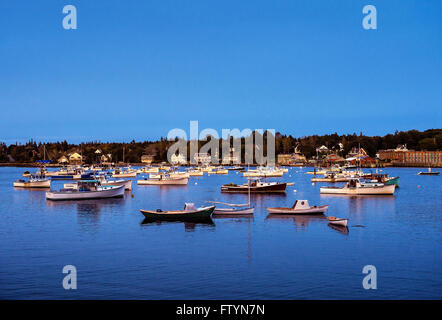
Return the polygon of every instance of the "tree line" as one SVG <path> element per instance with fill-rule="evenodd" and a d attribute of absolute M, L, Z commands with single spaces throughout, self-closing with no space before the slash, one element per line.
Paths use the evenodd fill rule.
<path fill-rule="evenodd" d="M 62 156 L 75 152 L 79 153 L 83 156 L 86 163 L 92 163 L 99 162 L 99 157 L 103 154 L 112 156 L 112 162 L 140 163 L 142 155 L 154 155 L 156 162 L 167 161 L 167 152 L 170 146 L 178 140 L 169 141 L 163 137 L 156 141 L 147 141 L 139 142 L 133 141 L 126 143 L 115 143 L 95 141 L 78 144 L 74 144 L 63 141 L 44 143 L 31 140 L 23 144 L 18 143 L 8 145 L 0 142 L 0 162 L 9 162 L 28 163 L 46 159 L 54 163 Z M 324 135 L 314 135 L 295 138 L 291 135 L 284 135 L 279 132 L 275 133 L 275 154 L 285 154 L 299 151 L 309 159 L 317 155 L 316 149 L 324 144 L 332 152 L 345 157 L 353 147 L 361 147 L 373 158 L 379 150 L 395 148 L 399 145 L 406 144 L 408 149 L 417 150 L 442 150 L 442 129 L 431 129 L 423 131 L 414 130 L 404 131 L 397 131 L 393 134 L 388 134 L 384 136 L 368 136 L 361 134 L 352 134 L 340 135 L 336 133 Z M 237 138 L 241 140 L 241 154 L 244 161 L 246 137 Z M 272 133 L 266 131 L 263 135 L 264 147 L 264 153 L 266 153 L 267 135 Z M 198 149 L 208 142 L 206 141 L 198 141 Z M 188 142 L 187 158 L 190 159 L 190 142 Z M 222 138 L 218 142 L 221 151 Z M 101 154 L 94 153 L 97 149 L 101 150 Z M 256 136 L 260 132 L 254 131 L 252 135 Z M 232 146 L 234 138 L 230 137 Z"/>

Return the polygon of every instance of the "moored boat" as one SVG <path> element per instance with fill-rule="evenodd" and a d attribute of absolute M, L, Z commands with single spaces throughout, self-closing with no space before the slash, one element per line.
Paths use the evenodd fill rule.
<path fill-rule="evenodd" d="M 429 167 L 427 172 L 422 172 L 422 171 L 417 174 L 419 175 L 438 175 L 441 173 L 437 171 L 431 171 L 431 167 L 430 169 Z"/>
<path fill-rule="evenodd" d="M 346 218 L 339 218 L 331 216 L 327 218 L 330 224 L 338 225 L 340 226 L 347 227 L 348 219 Z"/>
<path fill-rule="evenodd" d="M 291 208 L 287 207 L 267 207 L 268 212 L 272 214 L 322 214 L 328 209 L 328 205 L 316 206 L 310 206 L 307 200 L 296 200 L 292 207 Z"/>
<path fill-rule="evenodd" d="M 250 191 L 252 193 L 284 193 L 286 189 L 287 183 L 271 182 L 263 182 L 259 180 L 255 180 L 250 183 L 250 189 L 248 183 L 239 185 L 232 183 L 221 186 L 221 192 L 230 193 L 246 193 Z"/>
<path fill-rule="evenodd" d="M 20 179 L 14 182 L 13 185 L 14 187 L 23 188 L 50 188 L 51 184 L 51 180 L 43 178 L 37 177 L 31 175 L 29 179 L 30 180 L 26 180 Z"/>
<path fill-rule="evenodd" d="M 206 220 L 210 220 L 212 214 L 216 206 L 212 206 L 196 208 L 193 203 L 186 203 L 184 209 L 180 210 L 164 211 L 160 209 L 154 210 L 146 210 L 140 209 L 140 212 L 144 215 L 146 219 L 158 220 L 181 221 L 191 221 Z"/>
<path fill-rule="evenodd" d="M 78 186 L 77 189 L 62 189 L 59 191 L 50 191 L 46 192 L 46 199 L 51 200 L 72 200 L 95 199 L 121 197 L 124 195 L 124 185 L 118 186 L 102 186 L 99 180 L 82 180 L 77 183 Z"/>
<path fill-rule="evenodd" d="M 320 188 L 320 194 L 333 194 L 356 195 L 393 195 L 395 191 L 395 185 L 386 185 L 382 183 L 361 183 L 359 179 L 350 179 L 346 185 L 342 187 L 335 187 L 329 186 Z"/>
<path fill-rule="evenodd" d="M 140 185 L 187 185 L 188 183 L 189 177 L 171 176 L 165 174 L 161 174 L 154 177 L 150 177 L 149 179 L 146 178 L 142 180 L 137 180 L 137 184 Z"/>

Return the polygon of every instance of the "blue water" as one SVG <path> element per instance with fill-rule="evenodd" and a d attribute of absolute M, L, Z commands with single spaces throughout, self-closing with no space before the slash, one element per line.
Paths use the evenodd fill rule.
<path fill-rule="evenodd" d="M 400 187 L 394 196 L 324 196 L 319 194 L 320 184 L 312 185 L 306 168 L 293 168 L 281 179 L 296 184 L 287 188 L 286 195 L 251 195 L 256 215 L 251 219 L 213 219 L 214 224 L 170 223 L 144 223 L 139 209 L 181 209 L 186 201 L 204 206 L 206 199 L 234 202 L 247 202 L 247 195 L 220 194 L 220 186 L 225 183 L 244 181 L 240 173 L 230 172 L 228 176 L 218 175 L 191 178 L 188 186 L 177 187 L 138 186 L 134 182 L 132 194 L 128 191 L 123 199 L 54 203 L 45 200 L 45 191 L 15 190 L 11 184 L 28 168 L 0 168 L 0 298 L 7 299 L 305 299 L 442 299 L 442 223 L 441 176 L 417 176 L 418 168 L 394 168 L 383 170 L 394 176 L 400 176 Z M 330 204 L 327 215 L 350 218 L 348 233 L 331 228 L 324 217 L 269 217 L 266 206 L 291 206 L 296 199 L 307 199 L 313 205 Z M 62 285 L 64 265 L 74 265 L 77 269 L 78 290 L 65 290 Z M 364 265 L 374 265 L 377 270 L 377 290 L 365 290 L 362 285 Z M 55 181 L 52 188 L 60 188 L 63 182 Z"/>

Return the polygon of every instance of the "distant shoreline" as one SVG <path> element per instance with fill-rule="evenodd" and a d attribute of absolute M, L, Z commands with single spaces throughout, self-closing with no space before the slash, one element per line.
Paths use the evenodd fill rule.
<path fill-rule="evenodd" d="M 405 168 L 403 167 L 412 168 L 429 168 L 427 167 L 436 168 L 442 168 L 442 166 L 438 165 L 434 166 L 422 165 L 399 165 L 395 164 L 395 165 L 386 164 L 385 166 L 371 167 L 367 166 L 361 168 L 366 169 L 389 168 Z M 26 167 L 37 168 L 42 165 L 38 163 L 0 163 L 0 167 Z M 139 166 L 143 167 L 147 165 L 144 163 L 129 163 L 123 165 L 119 164 L 115 165 L 119 167 L 124 167 L 128 165 L 135 167 Z M 304 165 L 277 165 L 284 167 L 305 167 L 314 168 L 315 166 L 311 164 L 306 164 Z M 52 168 L 60 168 L 65 166 L 58 164 L 46 164 L 45 167 Z M 210 165 L 213 166 L 233 166 L 229 165 L 217 164 L 219 165 Z M 163 164 L 158 163 L 154 163 L 153 166 L 160 166 Z M 247 167 L 247 164 L 239 164 L 239 166 Z M 191 165 L 179 165 L 185 167 L 191 167 Z M 255 164 L 250 166 L 254 167 L 258 166 L 260 165 Z"/>

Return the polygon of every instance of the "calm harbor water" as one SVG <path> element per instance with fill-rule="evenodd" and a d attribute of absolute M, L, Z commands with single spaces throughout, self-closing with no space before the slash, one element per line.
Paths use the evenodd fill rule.
<path fill-rule="evenodd" d="M 181 209 L 185 202 L 194 202 L 198 207 L 208 200 L 247 203 L 247 195 L 220 194 L 220 186 L 225 183 L 245 181 L 241 173 L 231 172 L 227 175 L 191 177 L 188 186 L 137 186 L 134 180 L 132 194 L 128 191 L 123 199 L 89 200 L 78 202 L 51 202 L 45 200 L 45 191 L 13 189 L 12 184 L 25 170 L 36 171 L 31 168 L 0 168 L 0 298 L 5 299 L 323 299 L 442 299 L 442 221 L 441 176 L 417 176 L 418 168 L 391 168 L 383 170 L 393 176 L 400 176 L 400 186 L 395 196 L 327 196 L 318 194 L 321 184 L 312 185 L 306 168 L 290 168 L 283 178 L 273 179 L 296 183 L 288 187 L 285 195 L 251 195 L 256 214 L 251 219 L 243 218 L 213 219 L 213 224 L 169 223 L 144 223 L 139 209 Z M 313 205 L 330 204 L 327 215 L 350 218 L 348 233 L 330 227 L 325 217 L 269 216 L 264 207 L 271 206 L 291 206 L 296 199 L 307 199 Z M 78 290 L 64 290 L 62 286 L 62 267 L 69 264 L 77 267 Z M 377 269 L 377 290 L 363 290 L 364 265 L 374 265 Z M 52 188 L 58 189 L 65 182 L 55 181 Z"/>

